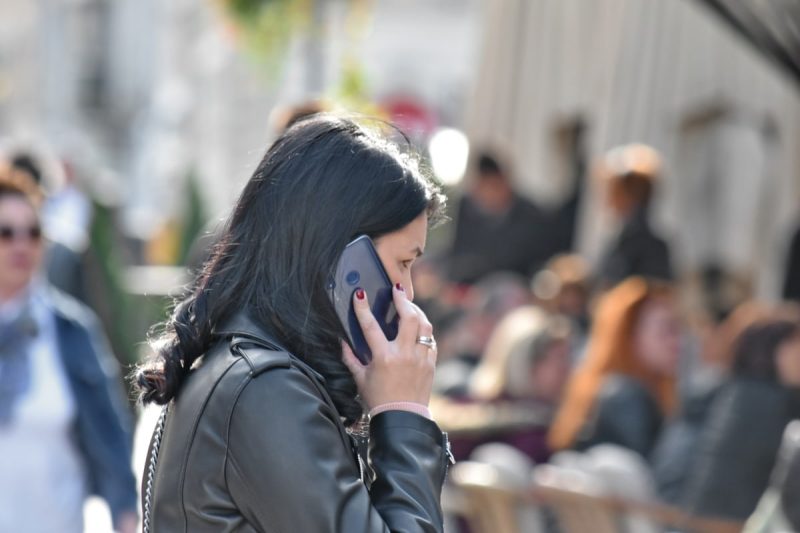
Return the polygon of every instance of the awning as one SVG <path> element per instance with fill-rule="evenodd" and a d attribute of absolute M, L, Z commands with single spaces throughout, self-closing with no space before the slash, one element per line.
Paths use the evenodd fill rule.
<path fill-rule="evenodd" d="M 697 0 L 714 11 L 763 54 L 774 62 L 800 84 L 800 0 Z"/>

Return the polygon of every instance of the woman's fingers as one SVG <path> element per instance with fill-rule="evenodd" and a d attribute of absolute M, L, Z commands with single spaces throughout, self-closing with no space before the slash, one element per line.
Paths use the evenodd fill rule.
<path fill-rule="evenodd" d="M 416 342 L 419 333 L 420 323 L 420 317 L 414 305 L 408 298 L 402 287 L 398 284 L 393 289 L 393 300 L 399 316 L 399 329 L 397 338 L 397 342 L 405 346 L 413 346 Z"/>
<path fill-rule="evenodd" d="M 355 313 L 365 338 L 372 352 L 374 353 L 381 350 L 388 342 L 380 326 L 372 313 L 369 303 L 369 297 L 363 289 L 359 288 L 355 292 L 353 296 L 354 308 Z"/>
<path fill-rule="evenodd" d="M 437 358 L 438 353 L 435 344 L 435 339 L 433 336 L 433 327 L 422 310 L 417 305 L 412 303 L 413 306 L 419 317 L 419 336 L 425 336 L 434 339 L 434 347 L 430 347 L 426 345 L 420 345 L 421 348 L 427 348 L 427 354 L 431 362 L 435 363 Z"/>

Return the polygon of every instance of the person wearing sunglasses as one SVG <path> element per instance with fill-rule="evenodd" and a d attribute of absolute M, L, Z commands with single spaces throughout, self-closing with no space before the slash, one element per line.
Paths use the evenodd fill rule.
<path fill-rule="evenodd" d="M 39 214 L 41 194 L 34 181 L 26 175 L 0 166 L 0 471 L 7 482 L 0 485 L 0 531 L 53 532 L 82 533 L 84 501 L 91 492 L 103 497 L 111 509 L 115 530 L 124 533 L 132 533 L 137 526 L 135 478 L 130 467 L 129 414 L 108 345 L 91 312 L 76 301 L 50 287 L 40 273 L 44 247 Z"/>

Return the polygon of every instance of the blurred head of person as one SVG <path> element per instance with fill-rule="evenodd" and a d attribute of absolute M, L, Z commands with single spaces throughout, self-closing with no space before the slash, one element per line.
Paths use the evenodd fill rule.
<path fill-rule="evenodd" d="M 570 371 L 569 343 L 570 329 L 565 318 L 553 316 L 534 306 L 524 306 L 508 313 L 496 327 L 486 347 L 485 354 L 472 376 L 469 389 L 470 396 L 476 400 L 490 401 L 504 399 L 535 399 L 551 405 L 557 405 Z"/>
<path fill-rule="evenodd" d="M 156 342 L 157 357 L 139 371 L 138 380 L 144 400 L 165 404 L 175 396 L 194 363 L 215 341 L 214 329 L 243 310 L 290 351 L 323 376 L 334 404 L 348 426 L 360 418 L 362 413 L 354 379 L 342 360 L 340 339 L 347 338 L 329 297 L 328 284 L 346 245 L 359 235 L 371 236 L 391 282 L 403 284 L 410 299 L 414 297 L 410 271 L 424 244 L 428 222 L 438 222 L 445 200 L 435 183 L 419 170 L 415 157 L 402 152 L 400 147 L 374 131 L 345 118 L 322 114 L 295 123 L 269 148 L 238 199 L 219 244 L 196 281 L 192 292 L 177 306 L 163 336 Z"/>
<path fill-rule="evenodd" d="M 664 415 L 672 413 L 676 406 L 676 375 L 680 351 L 681 331 L 672 287 L 666 284 L 635 277 L 624 281 L 603 296 L 597 307 L 585 357 L 569 382 L 564 401 L 549 435 L 554 450 L 568 448 L 574 443 L 578 433 L 590 414 L 597 397 L 606 378 L 618 374 L 635 379 L 649 391 Z"/>
<path fill-rule="evenodd" d="M 330 110 L 327 104 L 319 100 L 310 100 L 296 104 L 278 107 L 273 111 L 270 117 L 270 121 L 273 126 L 273 130 L 278 134 L 284 133 L 287 129 L 299 122 L 313 116 Z"/>
<path fill-rule="evenodd" d="M 0 302 L 15 298 L 27 288 L 33 279 L 42 261 L 43 249 L 39 210 L 41 195 L 38 186 L 28 173 L 17 171 L 12 166 L 0 166 Z"/>
<path fill-rule="evenodd" d="M 745 378 L 778 383 L 789 388 L 800 388 L 800 310 L 794 306 L 772 310 L 768 318 L 760 318 L 745 328 L 738 337 L 733 348 L 731 372 L 734 377 Z"/>
<path fill-rule="evenodd" d="M 744 331 L 749 327 L 757 323 L 770 319 L 775 309 L 767 303 L 755 300 L 748 300 L 735 307 L 721 323 L 709 329 L 704 340 L 703 357 L 706 363 L 724 371 L 731 371 L 736 344 Z"/>
<path fill-rule="evenodd" d="M 492 214 L 503 214 L 509 209 L 513 201 L 514 193 L 508 172 L 497 156 L 489 151 L 481 151 L 474 160 L 474 170 L 475 178 L 470 192 L 472 198 L 483 211 Z"/>
<path fill-rule="evenodd" d="M 533 281 L 533 291 L 537 301 L 550 312 L 563 315 L 581 323 L 586 317 L 591 290 L 590 268 L 586 260 L 576 254 L 561 254 L 551 259 L 547 264 L 535 277 Z"/>
<path fill-rule="evenodd" d="M 532 304 L 532 296 L 525 278 L 515 273 L 507 272 L 497 272 L 484 277 L 469 289 L 468 294 L 462 303 L 464 311 L 456 327 L 461 333 L 461 340 L 457 344 L 461 353 L 479 356 L 483 353 L 490 336 L 499 321 L 510 311 L 524 305 Z"/>
<path fill-rule="evenodd" d="M 612 212 L 619 218 L 625 219 L 637 211 L 647 211 L 662 169 L 661 157 L 652 147 L 642 144 L 629 144 L 612 149 L 605 156 L 600 165 L 600 174 L 605 184 L 608 204 Z"/>

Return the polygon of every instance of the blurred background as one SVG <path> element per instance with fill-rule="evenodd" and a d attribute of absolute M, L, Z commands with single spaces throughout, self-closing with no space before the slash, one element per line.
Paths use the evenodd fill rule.
<path fill-rule="evenodd" d="M 800 297 L 800 4 L 792 0 L 251 0 L 0 0 L 0 159 L 15 161 L 38 179 L 48 194 L 42 221 L 52 252 L 45 263 L 50 282 L 88 304 L 98 314 L 123 373 L 148 354 L 147 331 L 167 316 L 169 305 L 204 259 L 208 242 L 263 154 L 291 114 L 305 109 L 353 112 L 387 119 L 403 129 L 447 191 L 451 222 L 432 232 L 426 257 L 414 271 L 417 298 L 434 322 L 441 351 L 433 413 L 453 440 L 459 461 L 445 495 L 450 531 L 596 531 L 604 523 L 608 531 L 739 530 L 770 531 L 795 526 L 782 496 L 788 483 L 774 472 L 779 455 L 793 457 L 789 422 L 800 416 L 795 397 L 800 319 L 790 303 Z M 88 500 L 86 531 L 110 531 L 109 515 L 98 498 Z M 131 411 L 140 421 L 135 468 L 138 474 L 153 422 L 131 402 Z M 735 444 L 766 419 L 773 419 L 755 443 Z M 652 414 L 623 414 L 616 406 L 633 404 Z M 764 399 L 771 393 L 748 388 L 753 382 L 778 392 L 773 404 Z M 765 361 L 770 370 L 759 373 L 753 360 Z M 723 475 L 742 463 L 746 472 Z"/>

